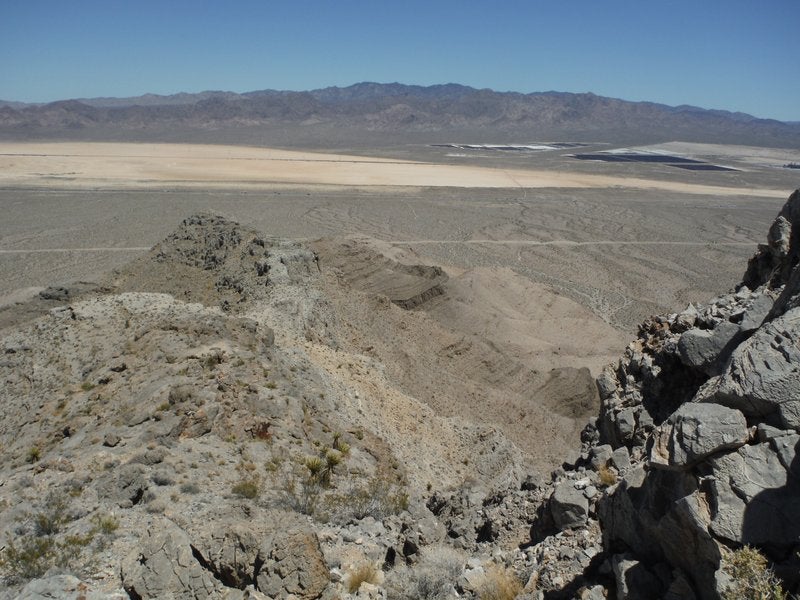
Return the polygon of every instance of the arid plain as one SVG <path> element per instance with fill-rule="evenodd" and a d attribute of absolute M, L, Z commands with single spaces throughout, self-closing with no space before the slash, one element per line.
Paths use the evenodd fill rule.
<path fill-rule="evenodd" d="M 175 227 L 180 219 L 197 210 L 213 210 L 274 235 L 310 240 L 332 236 L 359 236 L 378 240 L 392 248 L 412 250 L 428 261 L 455 270 L 481 266 L 499 267 L 574 300 L 629 334 L 641 318 L 654 312 L 675 310 L 731 286 L 782 201 L 796 185 L 796 172 L 781 165 L 798 160 L 798 151 L 697 144 L 667 144 L 647 150 L 674 152 L 739 169 L 735 171 L 693 172 L 659 164 L 574 161 L 569 150 L 532 153 L 474 152 L 462 155 L 429 146 L 375 152 L 376 157 L 325 152 L 300 152 L 231 145 L 66 143 L 0 143 L 0 296 L 5 302 L 56 281 L 93 278 L 145 251 Z"/>

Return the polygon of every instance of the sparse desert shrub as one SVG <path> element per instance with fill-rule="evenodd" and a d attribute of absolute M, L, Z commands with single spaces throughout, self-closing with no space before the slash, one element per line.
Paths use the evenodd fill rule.
<path fill-rule="evenodd" d="M 13 582 L 30 580 L 41 576 L 52 566 L 56 566 L 55 540 L 51 537 L 39 537 L 27 535 L 15 539 L 9 539 L 0 556 L 0 568 L 6 577 Z"/>
<path fill-rule="evenodd" d="M 523 586 L 513 570 L 497 565 L 492 565 L 486 570 L 486 574 L 484 578 L 478 586 L 477 593 L 479 600 L 514 600 L 522 591 Z"/>
<path fill-rule="evenodd" d="M 250 499 L 254 499 L 258 497 L 260 492 L 260 485 L 258 481 L 254 479 L 243 480 L 236 484 L 232 488 L 232 492 L 238 496 Z"/>
<path fill-rule="evenodd" d="M 26 456 L 26 461 L 31 464 L 39 461 L 41 457 L 41 449 L 37 446 L 33 446 L 28 449 Z"/>
<path fill-rule="evenodd" d="M 379 581 L 379 571 L 372 562 L 366 562 L 355 567 L 349 574 L 346 581 L 346 588 L 349 594 L 355 594 L 363 583 L 377 584 Z"/>
<path fill-rule="evenodd" d="M 387 516 L 401 513 L 408 508 L 408 494 L 403 488 L 384 475 L 379 473 L 374 476 L 364 483 L 355 483 L 343 492 L 328 494 L 325 498 L 323 510 L 327 520 L 348 521 L 352 519 L 360 520 L 370 516 L 379 521 Z"/>
<path fill-rule="evenodd" d="M 722 595 L 723 600 L 787 600 L 787 595 L 783 590 L 777 578 L 769 567 L 766 558 L 755 548 L 746 546 L 723 557 L 722 564 L 724 572 L 730 576 L 731 582 Z"/>
<path fill-rule="evenodd" d="M 454 585 L 463 572 L 464 557 L 451 547 L 447 546 L 426 548 L 422 553 L 419 563 L 415 567 L 401 566 L 389 572 L 384 585 L 389 600 L 443 600 L 456 597 Z"/>
<path fill-rule="evenodd" d="M 196 494 L 200 492 L 200 488 L 196 483 L 192 482 L 188 482 L 181 485 L 179 490 L 184 493 L 191 494 Z"/>
<path fill-rule="evenodd" d="M 282 497 L 283 501 L 289 508 L 306 515 L 312 515 L 316 514 L 318 505 L 323 492 L 323 486 L 316 478 L 308 476 L 300 477 L 294 474 L 285 481 L 282 487 Z"/>
<path fill-rule="evenodd" d="M 119 527 L 119 520 L 112 515 L 98 515 L 93 519 L 97 530 L 105 535 L 112 535 Z"/>
<path fill-rule="evenodd" d="M 104 538 L 97 533 L 108 535 L 117 528 L 106 518 L 99 518 L 91 528 L 82 532 L 61 535 L 72 519 L 67 510 L 67 505 L 63 499 L 51 495 L 41 511 L 32 515 L 28 514 L 22 518 L 17 535 L 9 539 L 0 552 L 0 572 L 11 582 L 25 581 L 43 576 L 51 567 L 65 568 L 75 572 L 80 572 L 89 568 L 93 561 L 94 554 L 103 547 Z"/>
<path fill-rule="evenodd" d="M 34 534 L 38 537 L 48 536 L 56 534 L 62 531 L 63 527 L 72 520 L 67 511 L 67 506 L 66 501 L 62 498 L 51 494 L 47 499 L 43 510 L 31 516 L 34 528 Z"/>

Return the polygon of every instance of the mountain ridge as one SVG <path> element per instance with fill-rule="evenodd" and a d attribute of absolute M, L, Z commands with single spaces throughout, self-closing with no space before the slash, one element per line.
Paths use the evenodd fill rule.
<path fill-rule="evenodd" d="M 197 93 L 179 93 L 165 96 L 154 94 L 125 98 L 89 98 L 61 100 L 44 104 L 28 104 L 0 101 L 0 133 L 5 137 L 23 137 L 79 130 L 91 131 L 109 127 L 121 131 L 146 131 L 164 127 L 182 127 L 194 130 L 235 126 L 332 126 L 376 131 L 433 132 L 463 130 L 476 130 L 501 134 L 513 131 L 521 135 L 591 135 L 601 139 L 616 132 L 650 139 L 700 141 L 800 147 L 800 125 L 717 109 L 706 109 L 687 105 L 673 106 L 644 101 L 630 101 L 593 94 L 550 91 L 527 93 L 474 88 L 453 83 L 425 86 L 390 83 L 361 82 L 347 87 L 330 87 L 307 91 L 276 90 L 266 89 L 240 93 L 209 90 Z"/>

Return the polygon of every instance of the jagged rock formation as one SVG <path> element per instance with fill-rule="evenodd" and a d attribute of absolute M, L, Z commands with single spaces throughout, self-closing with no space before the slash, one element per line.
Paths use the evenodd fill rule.
<path fill-rule="evenodd" d="M 655 318 L 642 325 L 638 340 L 631 344 L 617 366 L 606 370 L 597 382 L 603 402 L 598 424 L 600 441 L 631 452 L 632 465 L 621 472 L 622 480 L 607 492 L 598 509 L 606 552 L 633 561 L 651 585 L 646 597 L 691 597 L 717 599 L 726 582 L 719 565 L 723 554 L 742 545 L 756 545 L 767 555 L 790 589 L 800 585 L 800 380 L 800 265 L 800 190 L 793 193 L 769 231 L 768 242 L 750 262 L 739 290 L 678 314 Z M 619 587 L 626 584 L 615 568 Z"/>

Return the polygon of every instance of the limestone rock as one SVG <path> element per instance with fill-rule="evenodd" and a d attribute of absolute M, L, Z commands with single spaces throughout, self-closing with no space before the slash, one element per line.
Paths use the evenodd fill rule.
<path fill-rule="evenodd" d="M 719 378 L 712 380 L 697 393 L 697 400 L 703 402 L 714 402 L 740 410 L 747 416 L 762 417 L 777 412 L 784 403 L 792 403 L 800 399 L 800 309 L 793 309 L 782 316 L 764 325 L 754 335 L 735 350 L 728 365 Z M 785 427 L 800 429 L 800 420 L 796 420 L 794 406 L 790 405 L 781 413 Z"/>
<path fill-rule="evenodd" d="M 17 600 L 128 600 L 129 596 L 122 589 L 111 592 L 94 590 L 91 585 L 72 575 L 62 574 L 49 576 L 33 580 L 26 584 L 16 597 Z"/>
<path fill-rule="evenodd" d="M 663 424 L 655 430 L 652 447 L 650 451 L 650 464 L 657 467 L 674 468 L 688 468 L 707 457 L 719 451 L 736 448 L 745 444 L 748 438 L 748 433 L 746 419 L 740 411 L 715 404 L 702 404 L 690 403 L 682 406 Z"/>
<path fill-rule="evenodd" d="M 687 331 L 682 335 L 678 344 L 678 349 L 681 359 L 686 365 L 711 375 L 719 373 L 739 338 L 741 331 L 740 326 L 728 321 L 721 321 L 713 330 L 691 329 Z"/>
<path fill-rule="evenodd" d="M 758 253 L 749 261 L 747 270 L 743 278 L 743 284 L 753 289 L 766 284 L 771 287 L 777 287 L 787 282 L 791 270 L 795 267 L 800 250 L 800 235 L 798 231 L 800 227 L 800 190 L 795 190 L 782 208 L 769 230 L 766 245 L 759 245 Z"/>
<path fill-rule="evenodd" d="M 739 326 L 742 332 L 750 332 L 758 329 L 769 314 L 774 304 L 773 298 L 766 294 L 759 294 L 756 298 L 744 313 Z"/>
<path fill-rule="evenodd" d="M 270 597 L 284 596 L 290 594 L 304 600 L 311 600 L 320 597 L 330 582 L 329 572 L 316 533 L 296 530 L 288 532 L 277 533 L 263 542 L 259 551 L 265 562 L 257 577 L 257 588 Z"/>
<path fill-rule="evenodd" d="M 586 497 L 581 490 L 576 489 L 575 485 L 568 480 L 557 485 L 550 499 L 550 509 L 555 526 L 560 530 L 578 527 L 585 525 L 587 520 L 589 507 L 589 503 Z"/>
<path fill-rule="evenodd" d="M 738 451 L 710 461 L 713 475 L 712 486 L 713 495 L 717 509 L 711 524 L 712 531 L 719 536 L 741 544 L 766 545 L 788 549 L 795 545 L 800 535 L 800 504 L 797 500 L 800 489 L 800 481 L 795 477 L 790 477 L 779 455 L 770 446 L 770 442 L 741 447 Z M 792 458 L 793 465 L 798 459 Z"/>
<path fill-rule="evenodd" d="M 223 587 L 195 558 L 188 535 L 175 525 L 165 521 L 160 527 L 148 529 L 139 544 L 123 561 L 121 569 L 123 586 L 131 598 L 152 599 L 173 598 L 177 600 L 189 600 L 220 597 Z"/>

